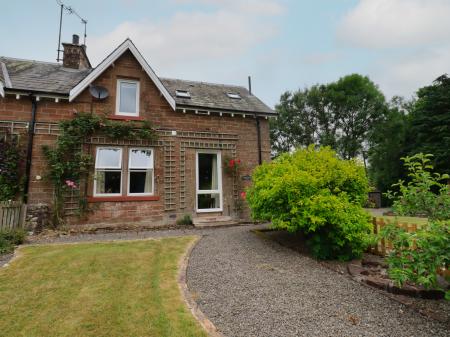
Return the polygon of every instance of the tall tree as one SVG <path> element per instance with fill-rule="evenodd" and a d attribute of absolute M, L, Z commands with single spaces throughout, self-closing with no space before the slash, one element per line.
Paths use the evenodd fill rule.
<path fill-rule="evenodd" d="M 421 88 L 417 93 L 418 98 L 411 114 L 411 132 L 414 136 L 411 141 L 411 147 L 410 154 L 414 154 L 420 152 L 433 154 L 435 170 L 440 173 L 450 173 L 450 78 L 446 75 L 442 75 L 433 82 L 432 85 Z"/>
<path fill-rule="evenodd" d="M 393 183 L 397 183 L 399 179 L 404 179 L 406 174 L 402 164 L 401 158 L 408 154 L 408 149 L 409 139 L 411 135 L 410 130 L 409 113 L 414 105 L 413 101 L 406 101 L 400 97 L 395 97 L 390 101 L 388 112 L 381 121 L 376 124 L 372 130 L 369 137 L 369 149 L 368 153 L 369 163 L 369 175 L 371 183 L 384 193 L 391 188 Z"/>
<path fill-rule="evenodd" d="M 282 95 L 280 101 L 276 108 L 279 115 L 278 119 L 272 122 L 272 139 L 273 149 L 275 153 L 285 152 L 299 146 L 306 146 L 310 144 L 323 145 L 328 145 L 335 149 L 342 157 L 347 159 L 355 157 L 362 153 L 364 143 L 367 142 L 369 130 L 386 114 L 386 103 L 383 95 L 378 88 L 369 78 L 356 74 L 343 77 L 336 82 L 324 85 L 316 85 L 309 88 L 292 93 L 288 92 Z"/>

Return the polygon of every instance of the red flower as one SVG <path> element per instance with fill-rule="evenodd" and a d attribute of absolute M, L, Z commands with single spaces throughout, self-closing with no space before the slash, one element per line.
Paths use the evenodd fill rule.
<path fill-rule="evenodd" d="M 241 160 L 239 158 L 237 161 L 238 164 L 241 164 Z"/>
<path fill-rule="evenodd" d="M 229 162 L 229 167 L 232 168 L 235 166 L 235 160 L 233 159 L 232 158 Z"/>
<path fill-rule="evenodd" d="M 244 191 L 240 193 L 241 199 L 245 200 L 246 198 L 246 192 Z"/>

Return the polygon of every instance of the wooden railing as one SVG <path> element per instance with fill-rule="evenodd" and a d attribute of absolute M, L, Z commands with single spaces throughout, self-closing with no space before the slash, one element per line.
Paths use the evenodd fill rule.
<path fill-rule="evenodd" d="M 387 255 L 392 248 L 392 244 L 388 241 L 384 239 L 380 239 L 377 244 L 370 249 L 372 253 L 383 256 Z M 374 234 L 379 234 L 385 225 L 391 223 L 386 221 L 382 218 L 373 217 L 373 230 Z M 395 225 L 402 228 L 409 233 L 416 232 L 420 225 L 415 224 L 411 223 L 405 223 L 399 222 Z"/>
<path fill-rule="evenodd" d="M 0 202 L 0 231 L 5 230 L 9 230 L 16 229 L 24 227 L 26 211 L 26 205 L 20 202 L 12 201 L 6 202 Z"/>

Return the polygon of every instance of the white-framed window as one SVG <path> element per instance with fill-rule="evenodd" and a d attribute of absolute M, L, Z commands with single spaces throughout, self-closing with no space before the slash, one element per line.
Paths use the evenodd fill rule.
<path fill-rule="evenodd" d="M 176 96 L 182 98 L 190 98 L 191 96 L 189 91 L 185 90 L 178 90 L 177 88 L 176 92 Z"/>
<path fill-rule="evenodd" d="M 228 95 L 227 96 L 232 99 L 241 99 L 241 96 L 237 93 L 230 92 L 226 94 Z"/>
<path fill-rule="evenodd" d="M 98 147 L 96 151 L 94 186 L 94 196 L 116 196 L 121 195 L 122 191 L 122 149 L 114 147 Z"/>
<path fill-rule="evenodd" d="M 122 79 L 118 79 L 117 82 L 116 105 L 116 114 L 119 115 L 135 117 L 139 116 L 139 108 L 140 86 L 139 81 Z"/>
<path fill-rule="evenodd" d="M 222 184 L 221 155 L 220 151 L 198 150 L 196 154 L 196 204 L 197 212 L 215 212 L 222 211 Z"/>
<path fill-rule="evenodd" d="M 128 155 L 128 180 L 127 195 L 153 195 L 154 176 L 153 172 L 153 161 L 154 159 L 153 150 L 149 148 L 130 148 Z"/>

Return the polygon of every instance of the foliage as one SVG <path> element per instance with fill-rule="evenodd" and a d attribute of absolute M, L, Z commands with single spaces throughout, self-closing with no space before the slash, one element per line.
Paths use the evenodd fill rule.
<path fill-rule="evenodd" d="M 408 114 L 414 103 L 410 101 L 406 101 L 399 97 L 394 97 L 389 104 L 389 108 L 386 115 L 376 124 L 370 133 L 369 138 L 369 149 L 368 153 L 369 165 L 369 178 L 372 184 L 380 191 L 385 192 L 395 183 L 400 179 L 404 179 L 406 174 L 402 164 L 400 158 L 407 155 L 410 133 L 410 126 Z"/>
<path fill-rule="evenodd" d="M 26 233 L 23 229 L 18 229 L 16 230 L 0 231 L 0 254 L 5 254 L 10 253 L 14 250 L 14 246 L 22 244 L 25 241 Z"/>
<path fill-rule="evenodd" d="M 433 171 L 433 167 L 430 163 L 433 155 L 420 153 L 413 156 L 402 158 L 405 164 L 410 180 L 407 184 L 402 180 L 392 186 L 399 188 L 399 193 L 388 191 L 387 197 L 393 200 L 393 208 L 396 214 L 400 215 L 417 216 L 425 216 L 431 219 L 450 219 L 450 196 L 449 185 L 445 183 L 440 183 L 450 178 L 446 173 L 442 175 Z"/>
<path fill-rule="evenodd" d="M 392 243 L 393 249 L 387 258 L 389 268 L 388 272 L 390 277 L 400 286 L 407 282 L 421 285 L 427 288 L 440 289 L 438 281 L 438 271 L 448 269 L 450 265 L 450 221 L 441 222 L 435 221 L 425 225 L 413 233 L 409 233 L 395 224 L 390 224 L 383 228 L 381 235 Z M 450 299 L 450 290 L 447 290 L 445 298 Z"/>
<path fill-rule="evenodd" d="M 0 139 L 0 201 L 12 200 L 16 197 L 20 190 L 20 161 L 22 158 L 20 147 L 17 141 L 7 135 L 6 137 Z"/>
<path fill-rule="evenodd" d="M 315 256 L 322 259 L 336 258 L 341 259 L 349 259 L 360 255 L 369 243 L 371 226 L 369 217 L 362 207 L 366 200 L 369 189 L 363 166 L 353 160 L 345 160 L 339 159 L 334 151 L 327 147 L 319 149 L 310 146 L 305 149 L 300 149 L 291 154 L 287 153 L 281 155 L 271 163 L 265 163 L 257 168 L 253 174 L 253 184 L 247 192 L 246 198 L 251 208 L 253 217 L 258 220 L 271 221 L 274 228 L 282 229 L 292 232 L 303 231 Z"/>
<path fill-rule="evenodd" d="M 192 225 L 193 223 L 192 218 L 190 214 L 186 214 L 182 217 L 177 219 L 176 224 L 179 226 L 185 226 Z"/>
<path fill-rule="evenodd" d="M 429 86 L 421 88 L 417 93 L 418 98 L 411 113 L 411 132 L 414 136 L 411 140 L 411 150 L 409 154 L 414 154 L 420 152 L 434 154 L 434 165 L 437 172 L 450 174 L 450 83 L 450 79 L 446 74 L 438 78 Z"/>
<path fill-rule="evenodd" d="M 59 124 L 61 132 L 57 140 L 55 147 L 44 146 L 43 151 L 48 163 L 48 172 L 47 177 L 52 183 L 54 187 L 53 208 L 53 225 L 62 224 L 64 196 L 65 192 L 70 189 L 76 188 L 82 178 L 86 177 L 93 163 L 93 159 L 90 154 L 85 152 L 83 148 L 88 138 L 95 134 L 102 135 L 112 139 L 140 139 L 151 140 L 155 138 L 155 133 L 149 122 L 143 122 L 137 123 L 107 120 L 105 117 L 86 113 L 79 113 L 72 119 L 63 121 Z M 86 211 L 82 207 L 86 204 L 83 198 L 80 198 L 80 212 Z"/>
<path fill-rule="evenodd" d="M 307 146 L 313 144 L 324 146 L 330 146 L 337 151 L 342 158 L 348 159 L 353 158 L 362 153 L 364 144 L 367 140 L 369 131 L 386 112 L 385 98 L 378 88 L 369 78 L 357 74 L 353 74 L 344 77 L 335 82 L 324 85 L 317 85 L 293 93 L 287 92 L 282 95 L 276 109 L 279 114 L 277 120 L 271 120 L 271 138 L 273 150 L 277 154 L 289 151 L 297 147 Z"/>

